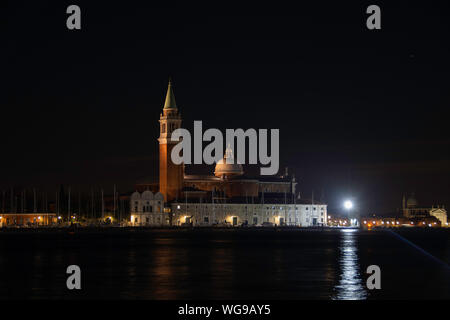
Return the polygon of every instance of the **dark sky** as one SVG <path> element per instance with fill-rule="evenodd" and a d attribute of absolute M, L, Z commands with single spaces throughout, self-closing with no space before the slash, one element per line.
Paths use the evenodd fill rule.
<path fill-rule="evenodd" d="M 55 190 L 60 183 L 82 189 L 100 185 L 109 190 L 115 182 L 123 190 L 131 190 L 134 182 L 149 177 L 157 177 L 158 123 L 169 76 L 173 78 L 175 95 L 187 129 L 192 128 L 194 120 L 202 120 L 205 128 L 279 128 L 281 139 L 280 153 L 281 165 L 295 172 L 303 197 L 310 197 L 313 189 L 317 199 L 323 193 L 331 212 L 338 211 L 343 198 L 353 197 L 362 213 L 389 213 L 400 207 L 402 192 L 415 192 L 420 204 L 450 204 L 450 138 L 447 113 L 450 103 L 449 33 L 448 2 L 369 1 L 256 2 L 249 4 L 210 1 L 204 4 L 166 2 L 152 5 L 147 2 L 39 1 L 1 3 L 1 125 L 0 190 L 11 186 L 36 187 Z M 70 32 L 66 27 L 66 7 L 71 4 L 80 5 L 82 13 L 82 30 Z M 382 11 L 382 30 L 370 31 L 365 27 L 368 4 L 378 4 Z M 189 172 L 213 172 L 212 168 L 190 168 Z"/>

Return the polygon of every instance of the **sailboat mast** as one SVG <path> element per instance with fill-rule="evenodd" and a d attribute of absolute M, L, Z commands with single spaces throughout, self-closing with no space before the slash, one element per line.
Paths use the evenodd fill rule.
<path fill-rule="evenodd" d="M 103 189 L 101 189 L 101 193 L 102 209 L 102 219 L 104 216 L 104 193 Z"/>
<path fill-rule="evenodd" d="M 114 183 L 113 192 L 113 216 L 116 217 L 116 186 Z"/>
<path fill-rule="evenodd" d="M 70 218 L 71 216 L 71 188 L 69 185 L 68 192 L 68 214 Z"/>

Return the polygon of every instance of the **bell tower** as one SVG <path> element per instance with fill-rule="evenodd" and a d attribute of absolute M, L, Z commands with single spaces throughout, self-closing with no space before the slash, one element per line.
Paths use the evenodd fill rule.
<path fill-rule="evenodd" d="M 175 129 L 180 128 L 182 120 L 175 101 L 171 80 L 169 80 L 168 88 L 163 111 L 160 115 L 160 135 L 158 140 L 159 142 L 159 185 L 160 191 L 164 196 L 164 201 L 167 202 L 179 198 L 181 190 L 183 186 L 184 174 L 184 168 L 183 164 L 177 165 L 172 162 L 171 153 L 173 148 L 179 141 L 173 141 L 171 138 L 172 133 Z"/>

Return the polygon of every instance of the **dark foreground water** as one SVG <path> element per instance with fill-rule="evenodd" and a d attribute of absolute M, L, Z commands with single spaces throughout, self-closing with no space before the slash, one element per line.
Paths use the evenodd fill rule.
<path fill-rule="evenodd" d="M 93 231 L 82 230 L 70 235 L 67 230 L 53 231 L 34 231 L 0 232 L 0 299 L 32 298 L 69 299 L 74 298 L 95 299 L 450 299 L 450 245 L 449 230 L 405 230 L 394 233 L 390 231 L 330 230 L 217 230 L 213 229 L 197 230 L 120 230 L 106 229 Z M 67 290 L 66 285 L 66 267 L 74 264 L 80 266 L 82 274 L 82 290 Z M 381 267 L 381 290 L 367 290 L 366 285 L 366 267 L 373 264 Z"/>

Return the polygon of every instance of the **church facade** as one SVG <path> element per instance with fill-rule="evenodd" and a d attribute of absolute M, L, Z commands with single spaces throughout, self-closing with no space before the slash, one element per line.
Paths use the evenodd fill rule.
<path fill-rule="evenodd" d="M 264 226 L 276 225 L 303 226 L 323 226 L 327 224 L 327 205 L 316 201 L 305 199 L 300 199 L 296 190 L 297 183 L 295 177 L 286 170 L 281 176 L 250 176 L 245 173 L 242 165 L 234 160 L 233 150 L 227 148 L 224 158 L 216 163 L 214 170 L 211 175 L 187 175 L 183 164 L 177 165 L 172 162 L 170 155 L 173 148 L 178 141 L 172 141 L 171 136 L 173 131 L 181 127 L 182 121 L 181 115 L 176 104 L 171 81 L 168 88 L 164 105 L 159 121 L 160 125 L 159 148 L 159 184 L 148 182 L 141 183 L 136 185 L 136 190 L 131 196 L 130 202 L 131 224 L 137 226 L 162 226 L 166 225 L 181 226 Z"/>
<path fill-rule="evenodd" d="M 424 218 L 431 217 L 435 217 L 441 224 L 441 226 L 447 226 L 447 212 L 444 206 L 439 205 L 435 206 L 427 207 L 429 206 L 423 207 L 419 206 L 413 192 L 407 199 L 404 194 L 402 201 L 402 215 L 407 218 L 419 219 Z"/>

